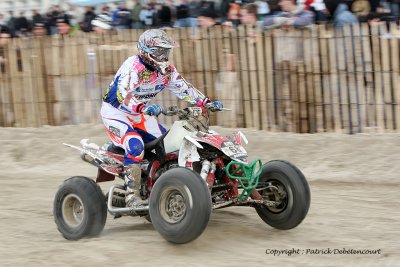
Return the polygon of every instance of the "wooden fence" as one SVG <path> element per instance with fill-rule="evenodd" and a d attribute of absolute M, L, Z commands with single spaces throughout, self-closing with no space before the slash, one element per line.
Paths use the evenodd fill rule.
<path fill-rule="evenodd" d="M 232 29 L 217 27 L 208 30 L 176 29 L 167 31 L 181 45 L 173 51 L 173 62 L 184 77 L 211 98 L 222 100 L 226 106 L 234 111 L 217 114 L 213 123 L 228 127 L 250 127 L 272 131 L 284 131 L 308 133 L 321 132 L 335 132 L 354 133 L 375 131 L 382 132 L 395 132 L 400 128 L 399 63 L 400 34 L 398 25 L 369 27 L 366 23 L 342 28 L 322 26 L 301 30 L 259 32 L 251 28 Z M 0 47 L 0 127 L 36 127 L 44 125 L 56 125 L 100 122 L 99 111 L 102 95 L 123 61 L 136 52 L 136 43 L 141 32 L 137 30 L 126 30 L 98 35 L 81 33 L 72 37 L 53 36 L 40 39 L 15 39 Z M 184 105 L 176 97 L 163 91 L 154 101 L 166 105 Z M 172 119 L 159 117 L 162 123 L 170 124 Z"/>

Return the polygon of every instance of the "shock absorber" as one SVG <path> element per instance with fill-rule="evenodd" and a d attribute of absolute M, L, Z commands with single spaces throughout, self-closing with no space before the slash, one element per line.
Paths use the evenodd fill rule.
<path fill-rule="evenodd" d="M 202 168 L 200 174 L 201 178 L 205 181 L 206 181 L 210 168 L 211 164 L 208 160 L 204 160 L 202 164 Z"/>
<path fill-rule="evenodd" d="M 214 173 L 216 169 L 216 164 L 213 162 L 211 162 L 210 170 L 207 177 L 206 181 L 210 191 L 211 191 L 215 181 L 215 175 Z"/>

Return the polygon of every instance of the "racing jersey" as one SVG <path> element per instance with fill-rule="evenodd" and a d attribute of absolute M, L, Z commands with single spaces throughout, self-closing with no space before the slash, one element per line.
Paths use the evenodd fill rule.
<path fill-rule="evenodd" d="M 131 56 L 122 65 L 116 74 L 113 81 L 108 88 L 103 98 L 103 101 L 109 103 L 114 107 L 130 114 L 138 115 L 143 107 L 155 97 L 159 93 L 166 88 L 180 99 L 188 102 L 191 104 L 195 104 L 200 100 L 204 99 L 205 97 L 201 92 L 196 89 L 189 83 L 184 80 L 182 76 L 178 73 L 172 64 L 167 74 L 163 75 L 159 72 L 155 70 L 150 70 L 146 67 L 138 56 Z"/>

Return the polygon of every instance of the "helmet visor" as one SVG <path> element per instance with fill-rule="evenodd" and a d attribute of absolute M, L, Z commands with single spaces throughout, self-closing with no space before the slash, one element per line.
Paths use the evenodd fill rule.
<path fill-rule="evenodd" d="M 152 50 L 151 56 L 158 61 L 164 62 L 169 60 L 169 58 L 171 50 L 170 48 L 166 48 L 156 47 L 150 50 Z"/>

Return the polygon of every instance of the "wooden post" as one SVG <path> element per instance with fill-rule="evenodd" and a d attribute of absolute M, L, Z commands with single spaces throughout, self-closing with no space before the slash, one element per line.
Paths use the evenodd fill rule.
<path fill-rule="evenodd" d="M 251 113 L 250 90 L 249 82 L 248 59 L 247 51 L 246 34 L 244 26 L 239 26 L 239 44 L 240 58 L 239 56 L 240 63 L 239 63 L 241 75 L 241 84 L 244 108 L 245 123 L 245 127 L 249 128 L 254 127 L 252 114 Z"/>
<path fill-rule="evenodd" d="M 237 91 L 236 95 L 238 99 L 237 103 L 241 103 L 237 106 L 236 113 L 236 122 L 238 127 L 245 127 L 245 116 L 244 112 L 245 112 L 243 96 L 243 89 L 241 81 L 242 79 L 242 73 L 240 67 L 239 69 L 240 61 L 240 40 L 239 38 L 237 29 L 231 29 L 233 30 L 229 30 L 229 38 L 231 51 L 234 57 L 235 64 L 235 68 L 237 79 L 236 87 Z"/>
<path fill-rule="evenodd" d="M 382 79 L 383 89 L 382 87 L 384 109 L 385 113 L 385 129 L 392 131 L 394 130 L 393 110 L 394 102 L 391 85 L 391 70 L 390 57 L 389 59 L 390 53 L 390 39 L 392 38 L 389 34 L 389 32 L 386 32 L 385 28 L 383 28 L 380 37 L 381 43 L 380 47 L 382 63 Z"/>
<path fill-rule="evenodd" d="M 354 77 L 355 71 L 355 66 L 353 54 L 354 53 L 353 49 L 353 45 L 354 40 L 352 40 L 353 36 L 352 35 L 352 28 L 351 30 L 352 25 L 345 25 L 342 32 L 343 34 L 343 46 L 344 58 L 346 77 L 346 92 L 343 94 L 347 100 L 347 104 L 346 108 L 344 112 L 347 113 L 348 123 L 349 121 L 348 127 L 349 127 L 348 131 L 351 135 L 358 131 L 356 130 L 355 126 L 357 126 L 357 118 L 353 115 L 357 115 L 356 103 L 355 102 L 356 96 L 355 98 L 355 93 L 358 89 L 356 86 Z"/>
<path fill-rule="evenodd" d="M 303 32 L 308 40 L 310 45 L 306 49 L 307 53 L 305 53 L 304 61 L 305 61 L 307 68 L 307 72 L 309 76 L 309 86 L 307 86 L 307 105 L 308 111 L 309 129 L 309 133 L 315 133 L 319 131 L 323 131 L 324 125 L 324 111 L 322 108 L 322 93 L 320 89 L 320 85 L 322 82 L 320 79 L 320 60 L 318 42 L 318 29 L 307 30 L 306 28 Z"/>
<path fill-rule="evenodd" d="M 305 72 L 305 68 L 304 63 L 298 65 L 298 82 L 299 86 L 298 91 L 298 95 L 299 117 L 299 125 L 300 133 L 308 133 L 309 131 L 308 125 L 307 106 L 306 81 Z"/>
<path fill-rule="evenodd" d="M 362 60 L 363 59 L 362 54 L 362 48 L 361 44 L 362 40 L 362 34 L 361 29 L 359 24 L 352 26 L 353 34 L 352 43 L 352 47 L 354 52 L 353 55 L 355 67 L 355 72 L 354 76 L 356 88 L 356 95 L 357 115 L 357 119 L 358 125 L 357 132 L 359 133 L 364 132 L 364 128 L 366 125 L 366 120 L 365 116 L 366 112 L 365 98 L 366 88 L 363 82 L 363 72 L 364 64 Z"/>
<path fill-rule="evenodd" d="M 8 57 L 10 69 L 11 82 L 10 84 L 12 89 L 11 93 L 13 105 L 13 110 L 15 118 L 15 122 L 14 126 L 19 127 L 26 127 L 26 123 L 25 118 L 26 120 L 24 109 L 22 102 L 23 102 L 23 90 L 21 82 L 21 74 L 22 70 L 20 64 L 20 47 L 21 39 L 12 39 L 9 44 Z"/>
<path fill-rule="evenodd" d="M 399 67 L 399 39 L 395 37 L 400 32 L 397 27 L 395 23 L 390 24 L 391 32 L 391 38 L 390 42 L 391 50 L 391 57 L 390 55 L 391 63 L 391 86 L 393 98 L 393 115 L 394 129 L 399 132 L 400 129 L 400 102 L 399 93 L 400 87 L 399 74 L 400 76 Z"/>
<path fill-rule="evenodd" d="M 267 81 L 266 95 L 267 99 L 266 98 L 268 125 L 268 130 L 272 131 L 276 130 L 275 114 L 274 107 L 275 103 L 274 102 L 274 87 L 275 89 L 274 79 L 275 75 L 274 62 L 273 39 L 274 39 L 272 31 L 265 31 L 264 33 L 265 41 L 264 39 L 265 49 L 265 57 L 262 59 L 266 61 L 265 67 L 266 69 L 265 74 Z"/>
<path fill-rule="evenodd" d="M 332 96 L 332 91 L 330 80 L 329 49 L 328 42 L 328 38 L 332 38 L 329 33 L 326 29 L 326 25 L 318 25 L 318 39 L 320 63 L 319 67 L 320 73 L 320 86 L 316 89 L 321 91 L 321 105 L 323 124 L 323 128 L 326 132 L 334 130 L 333 119 L 333 106 L 331 102 Z"/>
<path fill-rule="evenodd" d="M 341 132 L 342 127 L 341 114 L 341 108 L 339 98 L 339 92 L 340 84 L 338 72 L 337 59 L 337 40 L 336 42 L 337 35 L 337 31 L 332 30 L 332 37 L 328 41 L 329 46 L 330 80 L 330 86 L 332 95 L 331 102 L 332 107 L 333 111 L 333 116 L 334 128 L 335 132 Z"/>
<path fill-rule="evenodd" d="M 11 43 L 7 43 L 0 47 L 0 127 L 8 127 L 13 126 L 14 115 L 12 111 L 11 88 L 10 77 L 9 62 L 8 53 L 9 55 L 8 49 L 9 51 Z"/>
<path fill-rule="evenodd" d="M 259 97 L 260 109 L 261 117 L 260 115 L 261 122 L 261 126 L 260 124 L 262 130 L 268 130 L 268 121 L 267 98 L 267 84 L 266 80 L 267 78 L 265 65 L 265 61 L 272 59 L 267 59 L 265 54 L 267 53 L 266 49 L 265 40 L 264 34 L 267 34 L 264 32 L 256 32 L 256 54 L 255 56 L 257 60 L 257 66 L 258 74 L 257 72 L 258 79 Z"/>
<path fill-rule="evenodd" d="M 372 38 L 370 35 L 370 30 L 367 24 L 361 24 L 361 48 L 362 64 L 363 78 L 363 82 L 365 89 L 365 100 L 364 105 L 366 106 L 365 111 L 365 126 L 367 127 L 368 131 L 375 130 L 377 125 L 376 122 L 376 106 L 374 90 L 373 60 L 372 47 Z"/>
<path fill-rule="evenodd" d="M 380 25 L 371 27 L 372 50 L 373 56 L 373 60 L 374 82 L 374 93 L 376 106 L 377 126 L 377 130 L 382 133 L 385 128 L 384 110 L 382 92 L 382 79 L 381 72 L 382 70 L 380 54 Z"/>
<path fill-rule="evenodd" d="M 257 73 L 257 59 L 258 55 L 256 53 L 256 45 L 257 39 L 256 34 L 252 28 L 248 24 L 245 28 L 246 32 L 247 46 L 247 54 L 249 78 L 250 90 L 250 105 L 251 109 L 253 126 L 257 129 L 261 129 L 260 122 L 260 101 L 259 92 L 260 90 L 258 82 Z M 262 57 L 262 53 L 258 56 Z"/>

